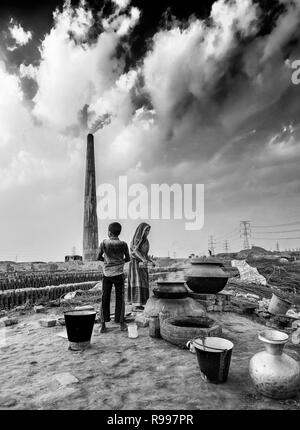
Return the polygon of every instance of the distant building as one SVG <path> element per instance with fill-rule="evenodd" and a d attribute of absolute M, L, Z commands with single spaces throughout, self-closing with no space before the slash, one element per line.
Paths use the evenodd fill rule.
<path fill-rule="evenodd" d="M 78 261 L 83 261 L 83 260 L 82 256 L 78 255 L 69 255 L 65 256 L 65 262 Z"/>

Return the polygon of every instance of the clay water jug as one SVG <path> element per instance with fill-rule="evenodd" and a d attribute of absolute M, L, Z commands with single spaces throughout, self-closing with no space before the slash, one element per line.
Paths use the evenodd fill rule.
<path fill-rule="evenodd" d="M 249 368 L 250 376 L 254 385 L 259 392 L 267 397 L 278 399 L 288 399 L 296 396 L 300 386 L 300 366 L 298 361 L 283 352 L 284 347 L 287 341 L 289 336 L 285 333 L 275 330 L 266 330 L 258 334 L 258 338 L 264 343 L 266 349 L 256 354 L 251 358 Z"/>
<path fill-rule="evenodd" d="M 185 270 L 184 275 L 186 283 L 191 290 L 196 293 L 201 294 L 216 294 L 222 290 L 225 286 L 228 280 L 229 275 L 223 271 L 223 263 L 215 258 L 195 258 L 190 261 L 191 266 Z"/>

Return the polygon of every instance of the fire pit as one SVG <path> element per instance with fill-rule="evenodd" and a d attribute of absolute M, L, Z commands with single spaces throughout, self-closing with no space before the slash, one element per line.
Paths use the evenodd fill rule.
<path fill-rule="evenodd" d="M 200 314 L 205 314 L 204 308 L 190 297 L 187 297 L 188 291 L 183 280 L 175 280 L 161 281 L 157 281 L 157 286 L 153 288 L 154 296 L 149 298 L 146 304 L 144 312 L 144 316 L 148 318 L 153 315 L 158 315 L 164 309 L 172 316 Z"/>

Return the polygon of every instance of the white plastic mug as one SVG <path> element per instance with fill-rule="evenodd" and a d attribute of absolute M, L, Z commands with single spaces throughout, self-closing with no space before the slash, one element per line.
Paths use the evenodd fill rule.
<path fill-rule="evenodd" d="M 138 328 L 136 323 L 130 323 L 132 324 L 128 324 L 128 337 L 131 338 L 137 338 L 138 336 Z"/>

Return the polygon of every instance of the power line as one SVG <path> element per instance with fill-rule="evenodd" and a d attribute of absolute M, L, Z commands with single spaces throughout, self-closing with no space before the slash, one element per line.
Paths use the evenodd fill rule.
<path fill-rule="evenodd" d="M 296 230 L 292 230 L 278 231 L 255 231 L 255 234 L 270 234 L 287 233 L 300 232 L 300 229 L 294 229 Z"/>
<path fill-rule="evenodd" d="M 228 253 L 229 249 L 229 242 L 230 241 L 226 240 L 224 242 L 224 249 L 225 253 Z"/>
<path fill-rule="evenodd" d="M 249 238 L 250 240 L 251 234 L 251 228 L 250 221 L 240 221 L 240 236 L 243 237 L 243 245 L 244 249 L 250 249 Z"/>
<path fill-rule="evenodd" d="M 284 237 L 268 238 L 261 237 L 257 238 L 253 238 L 253 240 L 295 240 L 295 239 L 299 240 L 300 238 L 300 237 Z"/>
<path fill-rule="evenodd" d="M 239 236 L 239 231 L 236 227 L 235 229 L 227 233 L 221 235 L 217 238 L 220 240 L 226 239 L 230 237 L 237 236 L 235 235 Z"/>
<path fill-rule="evenodd" d="M 286 223 L 286 224 L 270 225 L 256 226 L 252 226 L 252 228 L 265 228 L 282 227 L 296 225 L 300 225 L 300 221 L 298 222 Z"/>
<path fill-rule="evenodd" d="M 210 237 L 209 235 L 208 246 L 213 256 L 215 253 L 215 248 L 216 242 L 214 238 L 215 237 L 211 235 Z"/>

